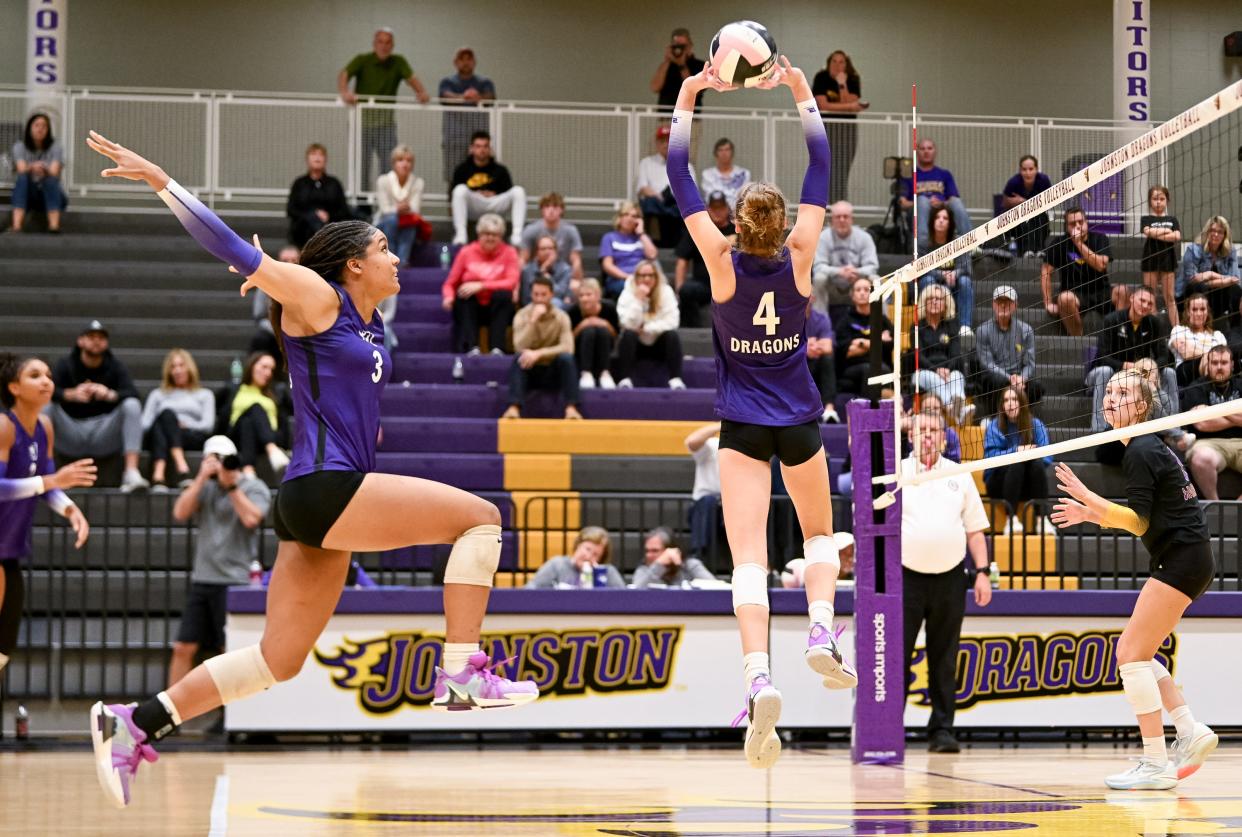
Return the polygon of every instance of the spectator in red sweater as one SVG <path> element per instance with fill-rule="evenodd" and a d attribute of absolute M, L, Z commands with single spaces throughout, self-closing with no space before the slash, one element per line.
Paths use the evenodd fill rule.
<path fill-rule="evenodd" d="M 452 351 L 479 354 L 479 328 L 481 323 L 487 323 L 492 354 L 502 354 L 507 341 L 506 334 L 514 315 L 514 301 L 520 277 L 520 263 L 516 249 L 503 241 L 506 223 L 498 214 L 488 213 L 480 217 L 476 225 L 478 240 L 461 248 L 442 287 L 443 309 L 451 311 L 453 320 Z"/>

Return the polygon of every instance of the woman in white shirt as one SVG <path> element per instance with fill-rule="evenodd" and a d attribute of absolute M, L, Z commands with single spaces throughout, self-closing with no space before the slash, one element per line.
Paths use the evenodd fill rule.
<path fill-rule="evenodd" d="M 683 352 L 677 329 L 680 319 L 677 296 L 667 281 L 658 262 L 651 259 L 644 259 L 638 263 L 633 272 L 628 278 L 617 302 L 617 313 L 622 328 L 618 343 L 616 370 L 620 389 L 632 387 L 632 373 L 638 357 L 647 357 L 662 363 L 668 372 L 670 389 L 685 389 L 682 377 Z"/>
<path fill-rule="evenodd" d="M 730 216 L 733 215 L 738 192 L 752 179 L 749 170 L 733 164 L 734 150 L 732 142 L 726 138 L 716 140 L 713 150 L 716 167 L 703 169 L 700 188 L 705 200 L 714 191 L 723 192 L 730 209 Z"/>
<path fill-rule="evenodd" d="M 1179 387 L 1185 387 L 1199 376 L 1199 361 L 1213 345 L 1226 345 L 1226 339 L 1222 333 L 1212 328 L 1213 314 L 1206 296 L 1196 292 L 1184 300 L 1180 324 L 1172 328 L 1168 342 L 1175 361 Z"/>
<path fill-rule="evenodd" d="M 152 460 L 152 491 L 159 492 L 169 490 L 166 479 L 167 461 L 171 458 L 176 472 L 172 482 L 179 488 L 189 484 L 191 476 L 184 450 L 201 450 L 205 441 L 213 430 L 216 418 L 215 398 L 212 390 L 200 385 L 199 371 L 192 355 L 184 349 L 174 348 L 166 356 L 162 367 L 161 385 L 148 395 L 142 416 L 142 425 Z"/>
<path fill-rule="evenodd" d="M 390 249 L 400 258 L 403 264 L 407 262 L 415 242 L 424 243 L 431 239 L 432 231 L 431 224 L 421 216 L 421 201 L 424 185 L 422 178 L 413 175 L 415 157 L 411 148 L 403 144 L 395 147 L 391 154 L 391 170 L 380 175 L 376 180 L 375 189 L 378 208 L 375 224 L 387 237 Z"/>

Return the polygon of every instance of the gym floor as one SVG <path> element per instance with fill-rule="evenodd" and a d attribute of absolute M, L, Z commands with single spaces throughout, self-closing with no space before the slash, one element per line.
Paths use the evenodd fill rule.
<path fill-rule="evenodd" d="M 1102 777 L 1124 769 L 1140 751 L 1103 745 L 972 746 L 959 755 L 931 755 L 913 748 L 901 766 L 853 766 L 844 748 L 789 748 L 771 772 L 748 769 L 737 749 L 668 747 L 418 748 L 402 752 L 316 749 L 269 752 L 169 752 L 140 769 L 129 810 L 113 810 L 98 789 L 89 749 L 0 753 L 0 835 L 268 835 L 409 834 L 432 835 L 631 835 L 635 837 L 802 835 L 905 835 L 986 833 L 1019 830 L 1054 835 L 1242 834 L 1242 745 L 1224 743 L 1200 770 L 1175 791 L 1117 793 L 1103 787 Z"/>

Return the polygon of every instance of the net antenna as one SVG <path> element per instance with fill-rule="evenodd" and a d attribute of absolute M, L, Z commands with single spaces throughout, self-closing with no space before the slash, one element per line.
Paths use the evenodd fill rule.
<path fill-rule="evenodd" d="M 1103 156 L 1089 155 L 1094 162 L 1081 167 L 1081 155 L 1069 156 L 1063 165 L 1076 169 L 1046 190 L 919 257 L 916 232 L 914 260 L 881 279 L 871 294 L 872 303 L 892 301 L 894 313 L 893 374 L 874 377 L 871 382 L 892 383 L 895 406 L 901 405 L 901 319 L 904 287 L 936 268 L 1042 216 L 1049 210 L 1067 207 L 1079 195 L 1093 226 L 1112 226 L 1117 244 L 1124 248 L 1138 240 L 1138 216 L 1147 213 L 1145 184 L 1155 173 L 1172 188 L 1172 214 L 1180 216 L 1186 241 L 1194 238 L 1204 217 L 1242 215 L 1237 186 L 1239 178 L 1229 168 L 1242 141 L 1242 118 L 1224 119 L 1242 108 L 1242 81 L 1233 84 Z M 1051 443 L 985 459 L 982 450 L 966 451 L 967 439 L 962 437 L 963 463 L 946 462 L 931 472 L 920 469 L 905 477 L 898 462 L 891 473 L 872 475 L 872 482 L 887 488 L 874 502 L 877 509 L 891 505 L 900 487 L 1055 455 L 1242 412 L 1242 401 L 1225 402 L 1199 408 L 1193 415 L 1178 412 L 1119 429 L 1099 430 L 1099 416 L 1092 416 L 1095 432 L 1069 426 L 1088 417 L 1082 398 L 1093 394 L 1080 377 L 1096 362 L 1095 343 L 1102 330 L 1065 337 L 1059 322 L 1041 307 L 1015 310 L 1015 319 L 1041 321 L 1033 334 L 1054 347 L 1051 360 L 1035 365 L 1052 378 L 1059 376 L 1060 393 L 1050 394 L 1036 410 L 1044 413 Z M 974 285 L 1031 283 L 1018 258 L 986 275 L 975 275 Z M 1138 273 L 1137 259 L 1115 259 L 1107 269 L 1105 287 L 1127 271 Z M 1129 306 L 1107 298 L 1097 305 L 1099 314 Z M 900 410 L 894 410 L 894 432 L 900 440 Z M 1238 316 L 1238 310 L 1214 312 Z M 1052 432 L 1067 437 L 1053 441 Z"/>
<path fill-rule="evenodd" d="M 894 395 L 894 434 L 899 447 L 902 433 L 902 415 L 899 380 L 901 371 L 899 361 L 901 352 L 904 298 L 904 292 L 900 283 L 894 283 L 890 295 L 893 312 L 893 343 L 892 374 L 879 374 L 868 379 L 871 384 L 891 383 Z M 912 191 L 912 232 L 911 239 L 913 261 L 919 258 L 918 223 L 917 104 L 917 82 L 912 87 L 911 153 L 915 161 L 911 171 Z M 882 510 L 893 505 L 899 485 L 882 476 L 872 481 L 893 486 L 873 499 L 873 509 Z M 918 330 L 914 329 L 913 347 L 915 367 L 918 368 L 919 357 Z M 918 422 L 914 422 L 914 443 L 917 448 L 920 431 Z M 919 396 L 917 375 L 915 381 L 915 399 Z M 872 294 L 873 303 L 877 298 L 877 287 Z M 896 470 L 900 470 L 899 463 Z"/>

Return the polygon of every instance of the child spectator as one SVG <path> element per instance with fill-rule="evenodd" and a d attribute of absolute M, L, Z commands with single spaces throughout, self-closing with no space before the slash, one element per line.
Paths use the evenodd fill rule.
<path fill-rule="evenodd" d="M 1170 326 L 1175 327 L 1179 324 L 1175 298 L 1174 279 L 1177 266 L 1177 249 L 1182 237 L 1178 220 L 1167 212 L 1170 197 L 1168 187 L 1157 185 L 1148 189 L 1148 202 L 1149 214 L 1141 216 L 1140 225 L 1144 240 L 1141 265 L 1144 284 L 1158 293 L 1162 292 Z"/>

